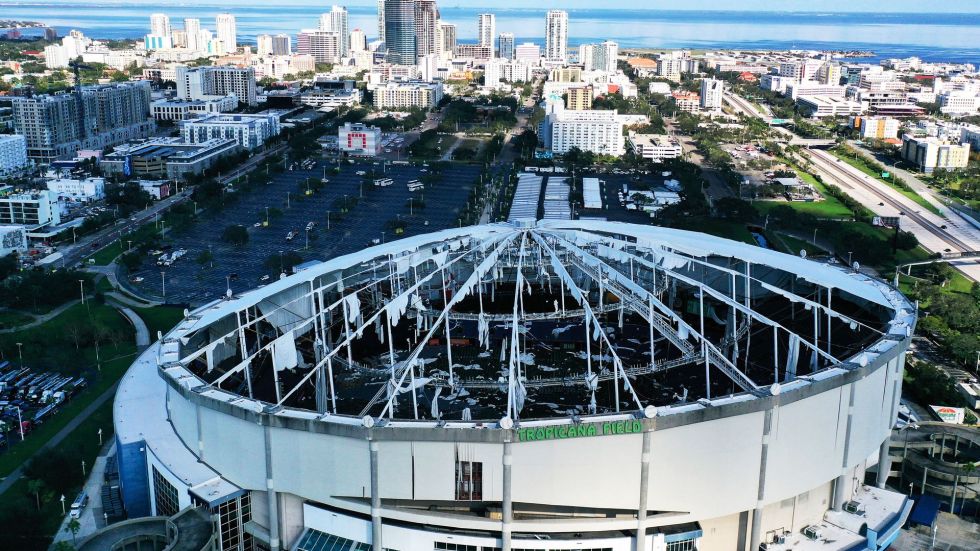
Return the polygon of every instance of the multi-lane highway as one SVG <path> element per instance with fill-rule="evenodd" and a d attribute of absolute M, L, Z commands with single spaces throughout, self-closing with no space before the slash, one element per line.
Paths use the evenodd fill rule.
<path fill-rule="evenodd" d="M 884 183 L 867 175 L 825 151 L 813 149 L 803 153 L 826 180 L 838 186 L 877 215 L 889 217 L 899 217 L 902 230 L 912 232 L 926 250 L 941 253 L 962 253 L 980 250 L 980 232 L 957 217 L 940 216 L 923 207 Z M 959 259 L 950 262 L 973 280 L 980 281 L 980 266 L 975 259 Z"/>

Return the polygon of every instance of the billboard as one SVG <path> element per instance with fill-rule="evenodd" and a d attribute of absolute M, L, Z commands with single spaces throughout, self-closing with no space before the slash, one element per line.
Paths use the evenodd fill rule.
<path fill-rule="evenodd" d="M 964 423 L 965 415 L 965 408 L 960 407 L 938 406 L 932 405 L 930 406 L 942 422 L 960 424 Z"/>

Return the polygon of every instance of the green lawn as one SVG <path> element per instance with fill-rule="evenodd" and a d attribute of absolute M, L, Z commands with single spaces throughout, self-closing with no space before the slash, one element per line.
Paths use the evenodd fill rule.
<path fill-rule="evenodd" d="M 0 311 L 0 328 L 11 328 L 29 323 L 34 320 L 34 317 L 27 314 L 11 310 Z"/>
<path fill-rule="evenodd" d="M 158 331 L 164 334 L 174 327 L 184 317 L 183 312 L 183 308 L 174 306 L 155 306 L 157 307 L 139 308 L 132 308 L 144 321 L 148 326 L 151 336 L 151 341 L 155 340 Z"/>
<path fill-rule="evenodd" d="M 25 539 L 22 549 L 45 549 L 56 534 L 64 517 L 59 497 L 49 490 L 41 493 L 41 507 L 37 516 L 24 514 L 27 507 L 32 514 L 36 509 L 36 497 L 29 491 L 29 483 L 27 479 L 21 479 L 5 493 L 0 501 L 0 517 L 13 516 L 23 520 L 16 525 L 25 532 L 21 534 L 4 534 L 8 537 Z M 66 494 L 66 502 L 72 501 L 85 481 L 81 471 L 81 460 L 85 461 L 87 473 L 94 463 L 100 449 L 98 431 L 102 428 L 102 443 L 109 442 L 113 437 L 112 412 L 112 400 L 101 406 L 60 443 L 59 448 L 65 451 L 71 459 L 77 460 L 77 482 L 70 494 Z M 99 496 L 90 496 L 90 506 L 99 499 Z"/>
<path fill-rule="evenodd" d="M 799 250 L 806 250 L 808 256 L 828 254 L 826 250 L 816 246 L 809 242 L 778 231 L 776 234 L 777 238 L 783 242 L 790 254 L 799 255 Z"/>
<path fill-rule="evenodd" d="M 827 192 L 827 188 L 809 173 L 801 169 L 793 162 L 785 158 L 779 158 L 782 162 L 793 168 L 802 181 L 814 187 L 823 197 L 823 201 L 807 202 L 771 201 L 755 201 L 754 205 L 759 212 L 765 214 L 777 206 L 784 205 L 788 206 L 799 212 L 804 213 L 820 218 L 831 218 L 836 219 L 853 217 L 851 210 Z"/>
<path fill-rule="evenodd" d="M 705 233 L 737 241 L 748 243 L 753 245 L 757 244 L 751 233 L 744 224 L 713 218 L 708 218 L 701 217 L 697 218 L 689 218 L 678 220 L 673 227 L 686 230 Z"/>
<path fill-rule="evenodd" d="M 75 368 L 90 372 L 87 388 L 61 407 L 60 411 L 30 433 L 24 442 L 16 444 L 8 451 L 0 455 L 0 476 L 5 476 L 41 447 L 57 432 L 94 400 L 117 381 L 131 364 L 136 352 L 133 329 L 117 310 L 109 306 L 88 301 L 87 305 L 76 304 L 55 318 L 42 325 L 13 333 L 0 335 L 0 349 L 4 350 L 7 358 L 16 357 L 17 351 L 16 342 L 22 342 L 24 363 L 28 366 L 35 366 L 38 371 L 44 371 L 43 365 L 51 366 L 59 357 L 49 356 L 47 348 L 52 347 L 75 358 Z M 101 326 L 118 333 L 120 339 L 118 345 L 107 342 L 100 344 L 100 362 L 96 361 L 95 346 L 85 346 L 75 349 L 72 335 L 75 328 L 87 325 Z M 102 366 L 100 370 L 90 371 L 98 365 Z"/>
<path fill-rule="evenodd" d="M 942 214 L 939 208 L 934 206 L 913 190 L 907 190 L 897 187 L 892 181 L 882 178 L 879 172 L 866 164 L 862 159 L 854 159 L 831 150 L 831 153 L 853 167 L 887 185 L 921 206 L 938 215 Z"/>

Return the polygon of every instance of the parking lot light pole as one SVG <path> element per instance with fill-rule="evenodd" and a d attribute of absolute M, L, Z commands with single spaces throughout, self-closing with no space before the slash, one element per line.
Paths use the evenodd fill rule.
<path fill-rule="evenodd" d="M 385 231 L 382 231 L 381 234 L 382 239 L 381 241 L 383 245 L 385 242 Z"/>
<path fill-rule="evenodd" d="M 330 210 L 326 211 L 327 226 L 327 230 L 331 229 L 330 228 Z"/>
<path fill-rule="evenodd" d="M 21 367 L 23 367 L 22 346 L 23 343 L 17 341 L 16 345 L 18 349 L 18 353 L 19 361 L 21 365 Z"/>
<path fill-rule="evenodd" d="M 231 294 L 230 283 L 230 279 L 231 275 L 229 274 L 230 275 L 226 275 L 226 290 L 229 295 Z"/>
<path fill-rule="evenodd" d="M 21 415 L 21 410 L 19 406 L 17 406 L 18 422 L 19 431 L 22 442 L 24 441 L 25 437 L 23 427 L 23 423 Z"/>
<path fill-rule="evenodd" d="M 308 226 L 305 232 L 305 249 L 308 250 L 309 248 L 309 229 Z"/>
<path fill-rule="evenodd" d="M 161 274 L 162 286 L 162 296 L 165 303 L 166 301 L 166 296 L 165 277 L 165 273 L 167 272 L 161 271 L 160 274 Z"/>
<path fill-rule="evenodd" d="M 80 285 L 80 292 L 81 302 L 84 306 L 85 303 L 84 286 L 84 280 L 80 279 L 78 281 Z"/>

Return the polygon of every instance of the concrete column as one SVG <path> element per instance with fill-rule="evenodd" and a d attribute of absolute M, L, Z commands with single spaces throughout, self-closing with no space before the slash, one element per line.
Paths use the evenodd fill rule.
<path fill-rule="evenodd" d="M 382 551 L 382 530 L 381 503 L 379 489 L 379 462 L 378 451 L 379 447 L 377 441 L 370 440 L 371 495 L 372 544 L 373 551 Z"/>
<path fill-rule="evenodd" d="M 876 486 L 879 488 L 884 488 L 886 484 L 891 466 L 891 459 L 889 454 L 890 444 L 890 438 L 886 438 L 882 443 L 879 450 L 879 456 L 878 471 L 876 481 Z"/>
<path fill-rule="evenodd" d="M 763 502 L 765 495 L 765 486 L 767 466 L 768 445 L 772 423 L 773 409 L 770 409 L 765 412 L 762 440 L 759 477 L 759 483 L 757 497 L 757 507 L 753 510 L 750 537 L 750 551 L 757 551 L 761 543 L 762 527 Z"/>
<path fill-rule="evenodd" d="M 643 436 L 641 458 L 640 489 L 637 519 L 637 532 L 635 540 L 635 551 L 646 551 L 646 523 L 648 504 L 649 474 L 650 453 L 652 434 L 650 431 L 644 431 Z"/>
<path fill-rule="evenodd" d="M 853 424 L 853 414 L 856 390 L 855 384 L 851 384 L 849 391 L 849 402 L 846 425 L 846 433 L 840 474 L 834 483 L 833 509 L 839 512 L 842 508 L 844 503 L 849 496 L 848 483 L 851 473 L 849 467 L 849 450 Z"/>
<path fill-rule="evenodd" d="M 503 465 L 502 498 L 502 551 L 511 551 L 512 542 L 511 535 L 513 516 L 512 493 L 512 443 L 507 435 L 503 448 L 503 457 L 502 461 Z"/>
<path fill-rule="evenodd" d="M 281 548 L 279 530 L 279 519 L 278 494 L 274 489 L 272 455 L 272 436 L 271 427 L 267 425 L 264 428 L 265 460 L 266 468 L 266 488 L 268 500 L 270 547 L 271 551 L 280 551 Z"/>

